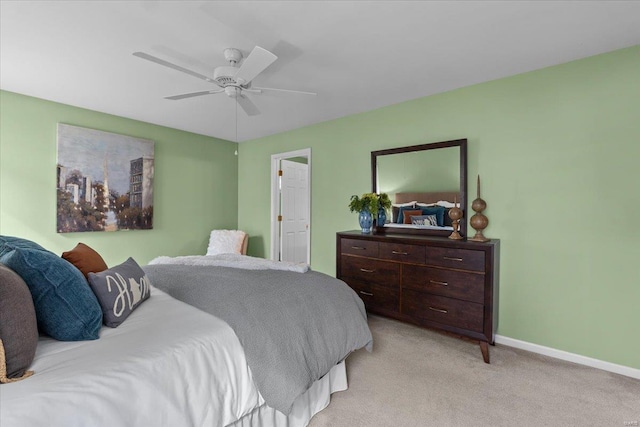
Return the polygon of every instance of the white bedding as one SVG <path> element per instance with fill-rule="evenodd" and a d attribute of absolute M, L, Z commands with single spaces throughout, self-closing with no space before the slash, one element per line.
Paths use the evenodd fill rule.
<path fill-rule="evenodd" d="M 229 267 L 250 270 L 271 270 L 290 271 L 303 273 L 309 270 L 308 264 L 302 263 L 297 263 L 282 261 L 277 261 L 237 254 L 227 253 L 223 254 L 200 256 L 201 255 L 171 257 L 167 256 L 159 256 L 150 261 L 148 265 L 165 264 L 192 265 L 197 266 L 212 266 Z"/>
<path fill-rule="evenodd" d="M 134 311 L 126 321 L 116 329 L 102 327 L 99 340 L 79 342 L 61 342 L 41 337 L 33 366 L 34 376 L 25 380 L 0 386 L 0 427 L 61 426 L 222 426 L 233 423 L 264 403 L 253 382 L 241 345 L 232 329 L 223 321 L 174 299 L 153 287 L 151 298 Z"/>

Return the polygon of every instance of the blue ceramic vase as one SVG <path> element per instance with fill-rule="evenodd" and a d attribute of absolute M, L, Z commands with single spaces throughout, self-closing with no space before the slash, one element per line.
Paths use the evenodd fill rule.
<path fill-rule="evenodd" d="M 381 227 L 385 225 L 387 218 L 385 209 L 381 207 L 380 209 L 379 207 L 377 218 L 377 226 Z"/>
<path fill-rule="evenodd" d="M 365 234 L 371 233 L 373 222 L 373 218 L 372 214 L 368 211 L 360 211 L 359 216 L 359 223 L 362 230 L 362 233 Z"/>

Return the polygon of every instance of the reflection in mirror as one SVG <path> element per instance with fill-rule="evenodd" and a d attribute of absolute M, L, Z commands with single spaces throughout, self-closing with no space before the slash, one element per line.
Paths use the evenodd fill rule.
<path fill-rule="evenodd" d="M 393 215 L 388 215 L 389 221 L 382 227 L 378 228 L 378 232 L 410 233 L 448 236 L 453 230 L 450 219 L 446 214 L 456 201 L 464 213 L 466 206 L 466 139 L 376 151 L 371 152 L 373 193 L 387 193 L 394 204 L 412 202 L 419 203 L 412 209 L 414 224 L 406 224 L 403 211 L 410 208 L 393 207 Z M 439 202 L 450 202 L 441 204 L 446 210 L 443 223 L 440 216 L 438 225 L 423 223 L 416 217 L 415 211 L 424 209 L 426 204 L 435 204 Z M 460 233 L 466 237 L 466 213 L 460 223 Z M 433 212 L 423 212 L 423 216 Z"/>
<path fill-rule="evenodd" d="M 458 192 L 460 187 L 460 172 L 459 168 L 460 151 L 459 147 L 449 147 L 438 150 L 422 151 L 408 153 L 401 153 L 377 157 L 377 184 L 378 192 L 387 194 L 394 203 L 396 193 L 419 192 Z"/>

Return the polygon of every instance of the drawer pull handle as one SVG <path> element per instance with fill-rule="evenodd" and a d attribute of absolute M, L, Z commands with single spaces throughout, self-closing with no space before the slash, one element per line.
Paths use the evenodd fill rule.
<path fill-rule="evenodd" d="M 392 254 L 403 255 L 408 255 L 408 253 L 406 252 L 396 251 L 394 250 L 393 249 Z"/>
<path fill-rule="evenodd" d="M 462 262 L 463 260 L 462 258 L 448 257 L 444 256 L 443 258 L 447 260 L 454 261 Z"/>
<path fill-rule="evenodd" d="M 360 294 L 367 296 L 373 296 L 373 293 L 371 293 L 363 291 L 359 291 Z"/>
<path fill-rule="evenodd" d="M 433 311 L 439 312 L 445 314 L 446 314 L 449 312 L 446 310 L 439 309 L 429 306 L 428 308 Z"/>
<path fill-rule="evenodd" d="M 444 286 L 448 286 L 448 283 L 446 282 L 442 282 L 438 281 L 430 280 L 430 284 L 431 283 Z"/>
<path fill-rule="evenodd" d="M 352 246 L 351 249 L 358 250 L 366 250 L 366 248 L 365 247 L 357 246 Z"/>
<path fill-rule="evenodd" d="M 362 268 L 359 270 L 362 272 L 368 273 L 372 273 L 376 271 L 374 270 L 370 270 Z"/>

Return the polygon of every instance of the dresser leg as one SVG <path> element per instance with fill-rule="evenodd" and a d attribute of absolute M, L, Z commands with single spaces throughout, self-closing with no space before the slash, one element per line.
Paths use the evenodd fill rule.
<path fill-rule="evenodd" d="M 487 342 L 483 341 L 479 341 L 479 343 L 483 358 L 485 363 L 489 364 L 490 363 L 489 346 Z"/>

